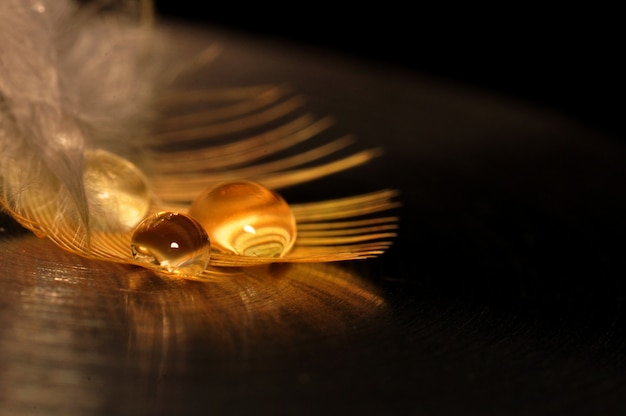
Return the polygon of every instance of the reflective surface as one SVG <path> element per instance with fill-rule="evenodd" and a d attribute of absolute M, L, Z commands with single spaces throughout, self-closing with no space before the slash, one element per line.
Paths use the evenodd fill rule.
<path fill-rule="evenodd" d="M 164 278 L 139 268 L 91 261 L 65 253 L 45 240 L 38 240 L 2 217 L 0 245 L 0 407 L 6 414 L 175 414 L 186 413 L 243 414 L 526 414 L 624 414 L 626 406 L 625 218 L 626 149 L 622 143 L 543 110 L 410 74 L 332 59 L 311 53 L 210 33 L 199 38 L 221 41 L 224 54 L 201 75 L 222 86 L 287 81 L 308 97 L 312 110 L 337 117 L 336 133 L 355 132 L 365 146 L 384 145 L 387 154 L 367 167 L 286 191 L 285 199 L 306 201 L 394 186 L 402 190 L 400 234 L 391 250 L 379 260 L 332 265 L 291 265 L 224 272 L 223 278 L 207 283 Z"/>
<path fill-rule="evenodd" d="M 3 236 L 0 246 L 3 256 L 3 270 L 19 271 L 18 275 L 3 275 L 0 284 L 2 295 L 0 353 L 3 358 L 0 393 L 3 412 L 10 414 L 132 414 L 143 413 L 158 414 L 208 408 L 224 413 L 250 411 L 246 397 L 264 391 L 271 396 L 268 406 L 282 394 L 302 394 L 309 386 L 319 383 L 317 359 L 323 357 L 329 366 L 338 359 L 334 351 L 338 340 L 359 339 L 365 333 L 373 333 L 370 324 L 386 315 L 386 303 L 372 285 L 350 272 L 332 265 L 285 265 L 239 270 L 225 270 L 210 283 L 158 277 L 141 268 L 91 261 L 61 251 L 49 242 L 21 232 L 3 217 Z"/>

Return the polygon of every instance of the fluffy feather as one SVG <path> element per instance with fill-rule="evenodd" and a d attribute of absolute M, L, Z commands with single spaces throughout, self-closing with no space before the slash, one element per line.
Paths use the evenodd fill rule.
<path fill-rule="evenodd" d="M 318 162 L 353 143 L 351 139 L 344 138 L 325 143 L 300 154 L 264 162 L 263 158 L 312 138 L 330 125 L 328 119 L 317 120 L 310 116 L 299 116 L 277 127 L 277 122 L 297 110 L 301 100 L 287 98 L 284 89 L 266 86 L 223 90 L 185 92 L 164 97 L 161 93 L 167 83 L 183 71 L 164 71 L 169 64 L 162 53 L 160 33 L 145 21 L 146 13 L 136 13 L 146 1 L 96 1 L 80 8 L 71 0 L 1 0 L 0 10 L 0 204 L 19 221 L 40 236 L 47 236 L 59 246 L 84 256 L 118 262 L 133 263 L 129 248 L 131 229 L 94 228 L 94 218 L 108 214 L 94 198 L 100 189 L 91 189 L 85 171 L 88 149 L 101 148 L 134 160 L 145 156 L 153 168 L 147 179 L 152 212 L 165 209 L 185 211 L 194 197 L 203 189 L 223 179 L 250 179 L 275 188 L 294 185 L 363 164 L 380 153 L 375 149 L 365 150 L 325 163 Z M 396 217 L 354 219 L 393 208 L 395 192 L 388 190 L 357 197 L 292 206 L 302 234 L 292 252 L 278 261 L 331 261 L 370 257 L 380 254 L 388 247 L 395 228 Z M 228 266 L 253 265 L 277 261 L 272 258 L 250 258 L 224 253 L 215 253 L 211 265 Z M 192 105 L 189 114 L 174 114 L 155 123 L 155 115 L 168 103 Z M 225 134 L 239 136 L 235 143 L 209 143 L 206 139 Z M 203 104 L 212 103 L 205 111 L 196 112 Z M 268 129 L 259 135 L 258 129 L 264 126 Z"/>
<path fill-rule="evenodd" d="M 74 229 L 78 238 L 87 241 L 89 226 L 89 206 L 83 182 L 85 149 L 89 147 L 113 147 L 118 153 L 128 153 L 127 138 L 137 135 L 141 127 L 147 120 L 157 72 L 155 63 L 152 59 L 147 29 L 131 19 L 104 15 L 93 8 L 79 9 L 73 2 L 66 0 L 3 0 L 0 5 L 0 141 L 2 148 L 0 159 L 0 174 L 5 202 L 11 210 L 28 218 L 24 211 L 42 204 L 56 204 L 56 222 L 48 226 L 53 230 L 70 225 Z M 35 230 L 47 235 L 51 230 L 42 230 L 36 225 Z"/>

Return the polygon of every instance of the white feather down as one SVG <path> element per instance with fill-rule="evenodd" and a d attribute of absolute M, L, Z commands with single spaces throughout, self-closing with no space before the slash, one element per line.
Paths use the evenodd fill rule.
<path fill-rule="evenodd" d="M 2 196 L 9 208 L 19 213 L 28 204 L 57 203 L 58 218 L 65 226 L 73 222 L 78 234 L 87 234 L 89 218 L 87 199 L 83 184 L 84 154 L 88 147 L 104 147 L 123 154 L 129 152 L 128 138 L 135 137 L 151 113 L 149 107 L 158 70 L 151 56 L 149 30 L 133 19 L 104 14 L 93 8 L 80 9 L 70 0 L 1 0 L 0 5 L 0 175 L 2 182 Z"/>

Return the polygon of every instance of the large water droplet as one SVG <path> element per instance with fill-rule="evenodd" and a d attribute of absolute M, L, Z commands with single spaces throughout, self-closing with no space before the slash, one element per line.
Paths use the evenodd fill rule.
<path fill-rule="evenodd" d="M 145 177 L 137 167 L 127 160 L 105 150 L 87 150 L 85 168 L 83 178 L 90 211 L 90 227 L 103 231 L 124 231 L 132 229 L 146 216 L 150 205 L 150 195 Z"/>
<path fill-rule="evenodd" d="M 200 274 L 208 265 L 211 247 L 209 239 L 205 230 L 197 221 L 186 215 L 175 212 L 161 212 L 148 217 L 137 226 L 132 237 L 131 244 L 132 253 L 135 260 L 152 268 L 183 276 L 195 276 Z"/>
<path fill-rule="evenodd" d="M 282 197 L 259 184 L 247 181 L 235 181 L 221 184 L 201 194 L 193 203 L 190 209 L 189 214 L 199 221 L 206 230 L 211 239 L 213 248 L 225 252 L 249 256 L 280 257 L 289 251 L 295 242 L 296 234 L 296 224 L 294 216 L 289 206 Z"/>

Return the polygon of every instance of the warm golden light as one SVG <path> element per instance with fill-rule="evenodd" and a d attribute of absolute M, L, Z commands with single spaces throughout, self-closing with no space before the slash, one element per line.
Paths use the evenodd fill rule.
<path fill-rule="evenodd" d="M 189 211 L 190 215 L 201 223 L 211 238 L 213 248 L 223 252 L 246 256 L 281 257 L 290 250 L 296 240 L 296 223 L 295 218 L 289 206 L 282 197 L 259 184 L 247 181 L 232 181 L 217 185 L 198 196 L 193 202 Z"/>
<path fill-rule="evenodd" d="M 147 218 L 139 224 L 133 233 L 130 247 L 134 260 L 146 267 L 168 272 L 178 276 L 188 276 L 192 277 L 201 274 L 206 268 L 210 258 L 211 244 L 205 231 L 197 221 L 183 214 L 174 212 L 160 212 Z"/>
<path fill-rule="evenodd" d="M 149 210 L 151 202 L 146 179 L 140 170 L 130 162 L 110 152 L 101 149 L 87 150 L 83 179 L 89 205 L 90 217 L 90 226 L 97 230 L 108 231 L 126 231 L 134 227 L 144 219 Z"/>

